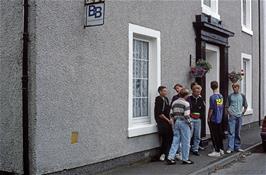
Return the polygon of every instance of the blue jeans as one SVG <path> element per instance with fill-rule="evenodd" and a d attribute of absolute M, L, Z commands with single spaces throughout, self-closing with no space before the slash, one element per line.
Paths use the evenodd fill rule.
<path fill-rule="evenodd" d="M 192 119 L 192 141 L 191 139 L 192 143 L 192 150 L 193 152 L 197 152 L 199 150 L 199 146 L 201 139 L 201 119 Z"/>
<path fill-rule="evenodd" d="M 242 122 L 242 116 L 234 116 L 230 115 L 228 121 L 228 126 L 229 124 L 228 130 L 229 128 L 228 139 L 228 149 L 232 151 L 240 149 L 241 140 L 240 137 L 240 133 Z"/>
<path fill-rule="evenodd" d="M 174 135 L 172 144 L 169 152 L 168 159 L 174 160 L 175 158 L 176 153 L 180 146 L 180 142 L 181 144 L 181 149 L 182 159 L 185 160 L 189 160 L 190 141 L 191 135 L 191 131 L 189 126 L 185 121 L 177 119 L 175 122 L 174 127 Z"/>

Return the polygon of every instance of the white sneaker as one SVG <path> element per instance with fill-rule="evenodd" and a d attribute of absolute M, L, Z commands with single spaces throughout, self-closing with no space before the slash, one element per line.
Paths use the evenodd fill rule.
<path fill-rule="evenodd" d="M 176 159 L 181 160 L 182 160 L 182 156 L 179 152 L 177 155 L 176 153 Z"/>
<path fill-rule="evenodd" d="M 214 151 L 214 152 L 208 154 L 208 156 L 213 157 L 220 157 L 221 155 L 221 153 L 219 152 Z"/>
<path fill-rule="evenodd" d="M 227 154 L 231 154 L 233 152 L 231 150 L 227 150 L 226 152 Z"/>
<path fill-rule="evenodd" d="M 224 150 L 220 149 L 220 154 L 223 155 L 224 155 Z"/>
<path fill-rule="evenodd" d="M 162 154 L 160 157 L 160 161 L 164 161 L 165 159 L 165 154 Z"/>
<path fill-rule="evenodd" d="M 242 149 L 238 149 L 237 152 L 244 152 L 244 150 Z"/>
<path fill-rule="evenodd" d="M 205 150 L 205 148 L 200 146 L 199 145 L 199 150 Z"/>

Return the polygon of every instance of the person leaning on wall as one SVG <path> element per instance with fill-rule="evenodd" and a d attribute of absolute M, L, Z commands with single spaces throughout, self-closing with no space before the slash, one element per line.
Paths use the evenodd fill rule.
<path fill-rule="evenodd" d="M 161 145 L 160 150 L 161 154 L 160 159 L 163 162 L 168 155 L 170 149 L 173 137 L 172 124 L 169 116 L 170 110 L 169 100 L 168 100 L 167 96 L 168 92 L 166 87 L 164 86 L 160 86 L 158 89 L 159 96 L 156 97 L 155 102 L 155 106 L 154 110 L 155 118 L 159 132 L 158 132 L 161 139 Z"/>

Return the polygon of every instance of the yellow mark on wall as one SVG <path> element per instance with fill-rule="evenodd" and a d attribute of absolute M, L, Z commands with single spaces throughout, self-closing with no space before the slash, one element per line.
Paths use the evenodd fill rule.
<path fill-rule="evenodd" d="M 78 141 L 78 132 L 77 131 L 73 131 L 71 135 L 71 144 L 76 144 Z"/>

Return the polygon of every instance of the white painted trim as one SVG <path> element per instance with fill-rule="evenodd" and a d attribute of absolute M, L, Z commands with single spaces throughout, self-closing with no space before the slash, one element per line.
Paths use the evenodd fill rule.
<path fill-rule="evenodd" d="M 160 31 L 158 31 L 148 28 L 133 24 L 129 24 L 129 63 L 129 84 L 128 107 L 128 137 L 132 137 L 144 135 L 153 133 L 157 132 L 156 122 L 155 121 L 153 112 L 154 104 L 154 100 L 156 96 L 157 92 L 157 88 L 161 83 L 161 56 L 160 35 Z M 133 118 L 133 80 L 133 38 L 144 40 L 149 42 L 149 75 L 150 79 L 149 84 L 149 100 L 150 98 L 149 104 L 150 116 L 146 117 L 138 118 Z M 152 90 L 150 89 L 152 86 Z"/>
<path fill-rule="evenodd" d="M 242 26 L 242 32 L 244 32 L 252 36 L 253 35 L 253 31 L 249 29 L 243 25 Z"/>
<path fill-rule="evenodd" d="M 141 125 L 129 128 L 128 129 L 128 137 L 134 137 L 144 135 L 155 133 L 158 131 L 157 126 L 156 124 L 148 124 L 146 125 Z"/>
<path fill-rule="evenodd" d="M 252 79 L 253 81 L 252 72 L 253 71 L 252 64 L 252 55 L 244 53 L 241 53 L 241 69 L 243 69 L 243 63 L 244 59 L 249 61 L 249 66 L 250 66 L 248 74 L 249 74 L 249 80 L 247 81 L 250 81 L 248 85 L 247 83 L 247 89 L 249 89 L 249 94 L 245 94 L 247 99 L 248 104 L 248 108 L 245 114 L 243 115 L 248 115 L 253 114 L 252 101 L 253 100 L 252 97 L 253 97 L 252 94 Z M 247 72 L 244 72 L 246 77 L 247 79 Z M 243 87 L 243 80 L 241 83 L 241 87 Z M 243 88 L 241 88 L 241 92 L 243 93 Z"/>
<path fill-rule="evenodd" d="M 246 5 L 248 5 L 249 10 L 247 15 L 247 19 L 248 18 L 250 19 L 246 22 L 250 23 L 246 25 L 243 24 L 243 0 L 241 0 L 241 26 L 242 32 L 244 32 L 252 36 L 253 35 L 252 26 L 252 2 L 251 0 L 247 0 L 247 3 L 250 3 Z"/>
<path fill-rule="evenodd" d="M 204 2 L 203 2 L 204 0 L 201 0 L 202 13 L 209 15 L 219 20 L 220 20 L 220 16 L 218 12 L 218 8 L 219 4 L 218 6 L 219 1 L 217 0 L 211 0 L 211 4 L 213 4 L 216 6 L 214 7 L 210 7 L 204 4 Z"/>

